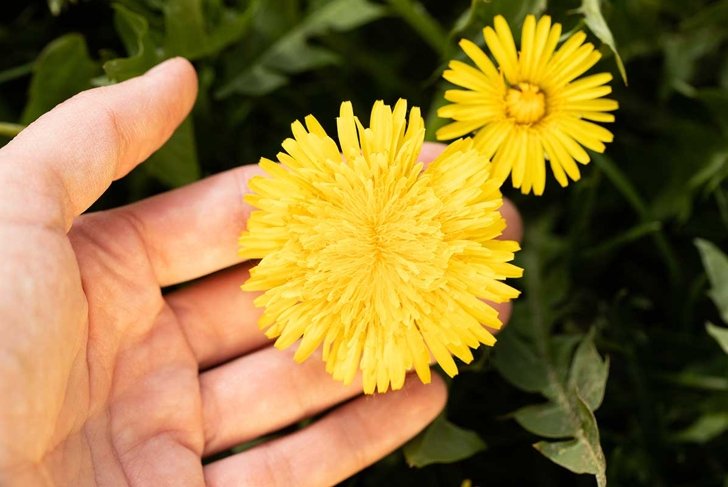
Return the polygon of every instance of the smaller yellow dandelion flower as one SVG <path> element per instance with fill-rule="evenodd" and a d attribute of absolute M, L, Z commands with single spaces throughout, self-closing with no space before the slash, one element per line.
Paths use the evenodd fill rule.
<path fill-rule="evenodd" d="M 473 357 L 470 349 L 496 341 L 486 327 L 497 330 L 501 325 L 495 310 L 483 300 L 503 302 L 516 297 L 518 292 L 501 281 L 508 277 L 519 277 L 522 270 L 509 263 L 518 247 L 517 242 L 496 240 L 506 225 L 498 210 L 503 202 L 497 184 L 487 178 L 491 166 L 469 139 L 454 142 L 424 170 L 418 158 L 424 139 L 424 125 L 418 108 L 412 108 L 408 121 L 406 101 L 400 100 L 393 109 L 379 101 L 372 108 L 370 126 L 366 129 L 354 115 L 351 103 L 343 103 L 337 120 L 338 146 L 312 115 L 292 125 L 294 138 L 283 141 L 284 153 L 278 153 L 279 164 L 264 158 L 259 164 L 269 176 L 252 178 L 246 201 L 256 207 L 239 242 L 241 257 L 260 260 L 242 289 L 265 291 L 254 303 L 265 308 L 259 324 L 281 350 L 301 340 L 294 357 L 300 363 L 320 348 L 328 372 L 348 385 L 360 370 L 365 393 L 402 388 L 406 372 L 413 368 L 423 382 L 429 382 L 431 354 L 450 377 L 458 372 L 452 355 L 468 363 Z"/>
<path fill-rule="evenodd" d="M 572 35 L 556 50 L 561 33 L 561 25 L 544 16 L 537 20 L 530 14 L 524 23 L 518 52 L 508 24 L 501 15 L 494 19 L 495 28 L 486 27 L 483 32 L 486 44 L 498 66 L 473 42 L 463 39 L 459 45 L 477 67 L 458 61 L 451 61 L 443 76 L 446 80 L 465 89 L 448 90 L 444 98 L 453 103 L 440 108 L 437 115 L 455 120 L 437 131 L 439 140 L 452 139 L 475 132 L 475 145 L 493 160 L 493 177 L 502 183 L 511 174 L 513 186 L 527 195 L 530 191 L 541 196 L 545 186 L 547 160 L 556 179 L 561 186 L 567 186 L 569 177 L 576 182 L 581 176 L 576 162 L 587 165 L 591 158 L 583 147 L 599 152 L 606 150 L 604 143 L 613 141 L 612 133 L 594 122 L 614 122 L 614 115 L 607 113 L 618 108 L 618 102 L 603 97 L 612 91 L 607 84 L 613 77 L 608 73 L 599 73 L 576 80 L 602 57 L 591 43 L 584 43 L 586 36 L 582 31 Z"/>

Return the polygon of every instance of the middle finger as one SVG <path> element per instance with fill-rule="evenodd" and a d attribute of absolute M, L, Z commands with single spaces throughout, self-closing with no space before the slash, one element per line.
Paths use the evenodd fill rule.
<path fill-rule="evenodd" d="M 205 436 L 205 455 L 210 455 L 243 442 L 262 436 L 320 412 L 361 393 L 362 386 L 358 376 L 349 387 L 335 380 L 325 371 L 324 363 L 314 357 L 301 364 L 294 363 L 292 350 L 280 351 L 270 346 L 203 373 L 200 378 Z"/>

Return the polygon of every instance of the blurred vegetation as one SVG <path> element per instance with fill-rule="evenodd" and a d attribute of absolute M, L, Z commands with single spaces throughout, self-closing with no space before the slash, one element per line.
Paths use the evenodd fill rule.
<path fill-rule="evenodd" d="M 621 104 L 613 130 L 616 140 L 584 170 L 583 180 L 562 190 L 551 179 L 543 197 L 523 197 L 505 187 L 524 215 L 526 235 L 518 261 L 526 270 L 512 320 L 494 350 L 481 350 L 478 360 L 452 381 L 447 412 L 409 445 L 343 483 L 350 486 L 405 485 L 526 485 L 545 486 L 610 484 L 632 486 L 728 486 L 728 261 L 725 256 L 728 238 L 728 1 L 588 0 L 134 0 L 37 0 L 5 4 L 0 17 L 0 144 L 38 116 L 80 90 L 133 77 L 166 58 L 179 55 L 192 59 L 199 73 L 200 95 L 193 112 L 165 147 L 123 181 L 115 183 L 95 208 L 116 206 L 277 152 L 291 122 L 312 112 L 331 130 L 341 100 L 352 100 L 362 115 L 376 99 L 406 98 L 429 114 L 428 137 L 441 122 L 433 115 L 446 86 L 439 78 L 449 58 L 460 57 L 455 42 L 462 36 L 483 44 L 479 32 L 498 12 L 507 16 L 516 33 L 527 12 L 548 13 L 567 30 L 585 28 L 605 55 L 595 70 L 614 72 L 614 96 Z M 629 85 L 620 81 L 622 62 Z"/>

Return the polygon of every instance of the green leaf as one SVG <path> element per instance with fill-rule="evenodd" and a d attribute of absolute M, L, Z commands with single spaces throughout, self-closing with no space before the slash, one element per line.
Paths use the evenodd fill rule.
<path fill-rule="evenodd" d="M 628 83 L 626 71 L 622 60 L 618 52 L 614 38 L 610 29 L 602 14 L 601 9 L 600 0 L 582 0 L 581 6 L 577 11 L 583 15 L 586 24 L 594 35 L 610 48 L 614 55 L 620 73 L 625 84 Z"/>
<path fill-rule="evenodd" d="M 576 388 L 577 393 L 584 401 L 592 411 L 598 409 L 602 402 L 606 386 L 609 368 L 609 359 L 602 360 L 593 342 L 593 333 L 589 332 L 576 350 L 572 364 L 569 384 Z"/>
<path fill-rule="evenodd" d="M 21 117 L 21 124 L 28 124 L 58 104 L 79 92 L 91 87 L 91 80 L 98 72 L 99 66 L 90 58 L 84 38 L 78 34 L 68 34 L 51 42 L 40 54 L 33 67 L 33 77 L 30 85 L 28 101 Z"/>
<path fill-rule="evenodd" d="M 549 438 L 561 438 L 574 436 L 578 429 L 574 422 L 562 405 L 552 402 L 529 406 L 522 408 L 513 413 L 515 419 L 523 428 L 532 433 Z"/>
<path fill-rule="evenodd" d="M 367 0 L 334 0 L 323 4 L 323 6 L 309 15 L 303 25 L 299 26 L 296 30 L 304 31 L 307 35 L 316 35 L 321 34 L 329 30 L 340 32 L 348 31 L 359 27 L 383 16 L 387 12 L 381 6 L 371 3 Z"/>
<path fill-rule="evenodd" d="M 147 17 L 119 3 L 114 4 L 115 13 L 114 22 L 129 57 L 111 60 L 104 65 L 108 77 L 113 81 L 120 81 L 143 73 L 166 58 L 181 56 L 194 60 L 211 56 L 242 37 L 248 30 L 253 16 L 261 2 L 257 0 L 250 1 L 246 9 L 241 12 L 223 7 L 219 4 L 207 5 L 201 0 L 171 0 L 161 5 L 164 16 L 164 34 L 153 38 Z M 153 39 L 161 39 L 161 45 L 157 45 Z"/>
<path fill-rule="evenodd" d="M 551 401 L 547 403 L 525 407 L 515 412 L 513 416 L 527 431 L 551 438 L 573 437 L 573 439 L 559 442 L 541 442 L 535 445 L 543 454 L 555 462 L 577 473 L 590 473 L 596 476 L 599 485 L 606 485 L 605 471 L 606 463 L 599 440 L 599 434 L 592 410 L 602 402 L 608 370 L 608 362 L 600 357 L 593 343 L 593 330 L 581 339 L 575 353 L 576 337 L 572 335 L 552 336 L 552 329 L 558 318 L 555 311 L 563 298 L 565 285 L 558 279 L 560 262 L 554 255 L 564 251 L 558 238 L 553 237 L 552 218 L 547 214 L 528 228 L 524 239 L 526 248 L 519 257 L 519 264 L 526 268 L 523 298 L 515 306 L 511 323 L 499 337 L 499 341 L 494 350 L 494 365 L 504 377 L 517 386 L 530 392 L 539 392 Z"/>
<path fill-rule="evenodd" d="M 535 444 L 534 447 L 541 453 L 555 463 L 575 473 L 596 475 L 599 471 L 599 467 L 592 461 L 588 445 L 582 440 L 572 440 L 557 442 L 548 442 L 542 441 Z"/>
<path fill-rule="evenodd" d="M 728 328 L 720 327 L 709 322 L 705 324 L 706 328 L 706 331 L 715 339 L 726 354 L 728 354 Z"/>
<path fill-rule="evenodd" d="M 541 453 L 552 461 L 575 473 L 596 474 L 597 469 L 589 459 L 588 447 L 584 441 L 574 439 L 572 440 L 557 442 L 548 442 L 542 441 L 535 444 L 534 447 Z"/>
<path fill-rule="evenodd" d="M 710 2 L 702 7 L 693 15 L 682 20 L 679 27 L 684 31 L 697 30 L 707 27 L 716 27 L 718 31 L 724 29 L 726 20 L 728 17 L 728 1 L 724 0 L 717 0 L 719 1 Z M 719 36 L 722 32 L 717 32 Z"/>
<path fill-rule="evenodd" d="M 719 436 L 728 430 L 728 412 L 723 411 L 719 412 L 710 412 L 705 414 L 689 426 L 675 435 L 674 440 L 680 442 L 686 442 L 703 444 Z"/>
<path fill-rule="evenodd" d="M 724 322 L 728 324 L 728 257 L 717 247 L 712 243 L 706 240 L 700 239 L 696 239 L 694 242 L 698 249 L 712 289 L 707 293 L 711 298 L 718 309 Z"/>
<path fill-rule="evenodd" d="M 581 423 L 581 430 L 573 440 L 554 442 L 539 442 L 534 445 L 536 449 L 549 459 L 574 473 L 595 475 L 599 487 L 606 486 L 606 462 L 599 441 L 599 436 L 595 418 L 588 405 L 577 396 L 577 402 Z"/>
<path fill-rule="evenodd" d="M 303 49 L 301 47 L 305 41 L 302 35 L 288 37 L 288 42 L 277 44 L 275 48 L 270 51 L 266 62 L 265 67 L 274 70 L 285 73 L 296 73 L 321 67 L 326 65 L 333 64 L 338 60 L 337 56 L 331 52 L 323 48 L 308 46 Z M 305 56 L 300 54 L 305 51 Z"/>
<path fill-rule="evenodd" d="M 221 9 L 216 16 L 218 19 L 215 25 L 208 29 L 205 45 L 195 51 L 190 52 L 186 57 L 193 60 L 216 54 L 224 48 L 234 43 L 239 40 L 249 31 L 253 17 L 264 0 L 250 0 L 247 7 L 243 12 L 239 12 L 228 9 Z"/>
<path fill-rule="evenodd" d="M 32 74 L 35 62 L 31 62 L 17 66 L 0 71 L 0 84 L 10 81 Z"/>
<path fill-rule="evenodd" d="M 201 0 L 169 0 L 164 5 L 165 35 L 165 48 L 168 55 L 178 55 L 188 57 L 206 44 L 206 33 Z"/>
<path fill-rule="evenodd" d="M 485 25 L 492 25 L 494 17 L 501 14 L 507 21 L 511 27 L 520 25 L 528 14 L 540 15 L 547 8 L 547 0 L 523 0 L 519 1 L 507 0 L 473 0 L 470 7 L 455 23 L 451 33 L 452 36 L 459 36 L 468 35 L 468 31 L 475 30 L 479 33 Z"/>
<path fill-rule="evenodd" d="M 662 230 L 662 224 L 658 221 L 652 221 L 637 224 L 631 227 L 627 230 L 608 239 L 592 248 L 585 250 L 583 254 L 584 258 L 592 259 L 609 254 L 622 247 L 649 235 L 653 234 Z"/>
<path fill-rule="evenodd" d="M 238 90 L 238 93 L 253 96 L 261 96 L 271 92 L 288 83 L 288 78 L 281 74 L 260 64 L 257 64 L 237 78 L 241 85 L 246 87 Z"/>
<path fill-rule="evenodd" d="M 148 173 L 169 187 L 178 187 L 192 182 L 200 178 L 200 169 L 197 157 L 192 121 L 189 116 L 178 128 L 164 146 L 151 156 L 142 166 Z"/>
<path fill-rule="evenodd" d="M 547 371 L 543 366 L 543 362 L 533 344 L 518 336 L 513 327 L 508 326 L 498 335 L 498 340 L 493 352 L 493 364 L 500 374 L 517 387 L 528 392 L 542 392 L 548 387 L 549 381 Z"/>
<path fill-rule="evenodd" d="M 51 12 L 54 16 L 58 16 L 65 7 L 72 3 L 76 4 L 77 0 L 48 0 L 48 6 Z"/>
<path fill-rule="evenodd" d="M 563 384 L 567 383 L 571 372 L 575 348 L 584 340 L 584 335 L 557 335 L 550 337 L 549 350 L 552 364 L 556 380 Z"/>
<path fill-rule="evenodd" d="M 225 8 L 218 4 L 210 5 L 201 0 L 171 0 L 164 4 L 164 22 L 165 26 L 164 45 L 165 57 L 182 56 L 192 60 L 200 59 L 217 53 L 225 47 L 238 40 L 248 31 L 253 15 L 261 4 L 261 0 L 255 0 L 248 2 L 248 6 L 241 12 L 231 9 Z"/>
<path fill-rule="evenodd" d="M 120 4 L 114 4 L 113 7 L 115 11 L 114 24 L 127 51 L 128 57 L 113 59 L 102 65 L 109 79 L 116 82 L 125 80 L 142 74 L 162 60 L 162 53 L 157 50 L 150 36 L 148 23 L 145 17 L 134 12 Z"/>
<path fill-rule="evenodd" d="M 693 389 L 705 392 L 728 392 L 728 378 L 724 376 L 707 375 L 690 371 L 684 371 L 676 374 L 660 374 L 661 379 L 672 384 L 680 385 L 680 387 Z"/>
<path fill-rule="evenodd" d="M 694 77 L 700 66 L 700 61 L 708 54 L 714 51 L 722 42 L 724 35 L 711 29 L 702 29 L 696 32 L 675 34 L 665 39 L 663 43 L 663 49 L 665 57 L 665 74 L 662 92 L 663 97 L 672 89 L 689 96 L 694 96 L 696 90 L 692 85 Z"/>
<path fill-rule="evenodd" d="M 0 122 L 0 136 L 5 137 L 12 138 L 19 134 L 26 126 L 24 125 L 5 122 Z"/>
<path fill-rule="evenodd" d="M 706 194 L 714 193 L 720 190 L 722 184 L 728 177 L 728 151 L 713 153 L 709 159 L 707 164 L 689 180 L 688 187 L 694 191 L 699 188 L 702 188 Z M 726 125 L 727 131 L 728 133 L 728 125 Z M 726 108 L 728 111 L 728 104 Z"/>
<path fill-rule="evenodd" d="M 327 50 L 309 45 L 308 39 L 333 31 L 341 32 L 350 30 L 381 17 L 385 12 L 382 7 L 370 3 L 366 0 L 333 0 L 307 15 L 298 26 L 289 31 L 265 50 L 249 68 L 237 74 L 217 91 L 217 97 L 224 98 L 236 93 L 253 96 L 259 96 L 270 92 L 283 84 L 289 75 L 337 62 L 338 58 Z"/>
<path fill-rule="evenodd" d="M 407 463 L 411 466 L 422 467 L 435 463 L 452 463 L 469 457 L 486 448 L 485 444 L 476 433 L 461 428 L 449 422 L 444 416 L 440 416 L 428 427 L 411 441 L 405 445 L 404 452 Z"/>

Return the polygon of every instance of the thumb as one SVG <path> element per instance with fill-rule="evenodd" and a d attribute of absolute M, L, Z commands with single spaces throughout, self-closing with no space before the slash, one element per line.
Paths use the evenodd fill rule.
<path fill-rule="evenodd" d="M 114 85 L 92 89 L 81 93 L 61 104 L 35 121 L 0 151 L 0 194 L 13 200 L 13 205 L 3 205 L 22 209 L 25 218 L 69 228 L 73 218 L 88 208 L 108 187 L 112 181 L 123 176 L 162 145 L 189 112 L 196 96 L 197 86 L 194 69 L 188 61 L 177 57 L 160 64 L 142 76 Z"/>

